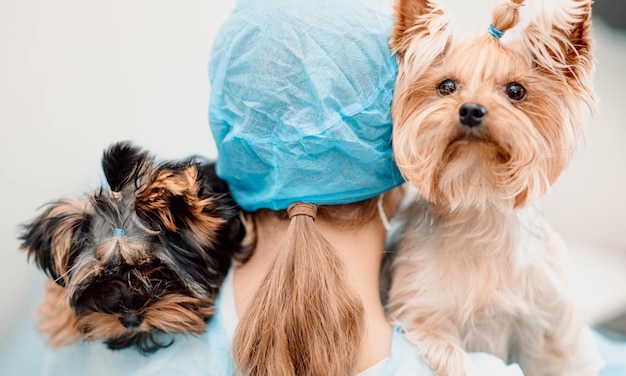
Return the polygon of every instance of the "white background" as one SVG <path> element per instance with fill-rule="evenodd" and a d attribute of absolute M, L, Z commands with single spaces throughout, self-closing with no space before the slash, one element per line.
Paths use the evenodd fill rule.
<path fill-rule="evenodd" d="M 128 139 L 148 148 L 162 158 L 176 158 L 198 153 L 215 158 L 216 153 L 207 122 L 209 50 L 219 25 L 233 6 L 233 0 L 0 0 L 0 198 L 1 202 L 0 233 L 0 338 L 11 328 L 19 317 L 31 314 L 29 302 L 40 287 L 41 274 L 18 249 L 18 226 L 34 217 L 42 204 L 63 196 L 78 196 L 99 186 L 103 182 L 99 158 L 104 147 L 115 141 Z M 598 321 L 626 309 L 626 184 L 626 99 L 626 74 L 623 69 L 626 61 L 626 34 L 613 32 L 600 22 L 596 22 L 598 71 L 596 87 L 602 102 L 596 122 L 590 129 L 587 143 L 543 202 L 546 214 L 572 248 L 576 283 L 591 320 Z M 461 9 L 458 14 L 465 20 L 491 13 L 473 2 L 441 0 Z"/>
<path fill-rule="evenodd" d="M 0 312 L 0 334 L 10 327 L 12 319 L 22 309 L 24 297 L 41 281 L 37 277 L 41 274 L 18 249 L 18 226 L 34 217 L 44 203 L 65 196 L 77 197 L 99 186 L 104 181 L 100 167 L 101 151 L 112 142 L 129 139 L 151 150 L 161 158 L 176 158 L 198 153 L 212 158 L 217 155 L 208 124 L 207 106 L 209 93 L 208 58 L 211 45 L 219 25 L 233 7 L 234 1 L 110 0 L 103 1 L 87 0 L 0 0 L 0 189 L 1 210 L 0 223 L 0 290 L 2 305 Z"/>

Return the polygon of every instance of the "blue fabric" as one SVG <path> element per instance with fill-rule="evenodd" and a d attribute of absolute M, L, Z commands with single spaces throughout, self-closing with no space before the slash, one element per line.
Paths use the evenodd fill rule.
<path fill-rule="evenodd" d="M 199 336 L 183 335 L 176 336 L 174 344 L 146 357 L 131 349 L 115 351 L 108 350 L 104 344 L 83 342 L 72 346 L 55 349 L 44 348 L 41 344 L 42 339 L 32 332 L 30 338 L 37 343 L 35 353 L 26 349 L 34 347 L 20 346 L 20 352 L 27 353 L 31 363 L 28 368 L 15 363 L 9 368 L 13 373 L 0 373 L 10 375 L 22 374 L 25 369 L 36 369 L 33 365 L 40 361 L 41 372 L 30 373 L 34 375 L 53 376 L 111 376 L 124 375 L 128 376 L 147 375 L 153 376 L 188 375 L 228 376 L 234 375 L 234 366 L 230 350 L 232 338 L 226 322 L 236 325 L 236 318 L 226 315 L 233 315 L 235 311 L 231 279 L 223 286 L 216 303 L 216 312 L 209 324 L 205 333 Z M 361 376 L 395 376 L 400 375 L 433 376 L 432 372 L 419 355 L 417 348 L 405 339 L 402 330 L 396 327 L 393 336 L 390 358 L 364 372 Z M 502 361 L 488 354 L 479 353 L 471 355 L 482 376 L 522 376 L 516 366 L 506 367 Z"/>
<path fill-rule="evenodd" d="M 229 376 L 234 374 L 233 362 L 230 353 L 230 338 L 226 335 L 218 300 L 215 314 L 205 333 L 200 336 L 186 335 L 177 335 L 174 342 L 170 347 L 162 349 L 151 355 L 145 356 L 132 349 L 127 349 L 116 351 L 108 350 L 104 344 L 83 342 L 72 346 L 53 349 L 46 348 L 44 354 L 29 354 L 34 362 L 42 359 L 41 372 L 33 375 L 52 376 L 148 376 L 195 375 L 218 376 Z M 16 375 L 24 373 L 12 373 Z"/>
<path fill-rule="evenodd" d="M 599 352 L 605 363 L 604 367 L 599 374 L 599 376 L 626 376 L 626 342 L 624 337 L 611 336 L 611 333 L 603 334 L 601 330 L 594 332 Z"/>
<path fill-rule="evenodd" d="M 192 375 L 225 376 L 233 375 L 234 368 L 230 350 L 231 338 L 225 326 L 225 312 L 224 301 L 227 293 L 224 288 L 216 303 L 216 312 L 205 333 L 199 336 L 178 335 L 173 345 L 150 356 L 143 356 L 134 350 L 110 351 L 104 345 L 96 343 L 81 343 L 68 347 L 56 349 L 46 348 L 42 337 L 36 333 L 31 312 L 42 297 L 39 289 L 33 293 L 33 302 L 27 308 L 22 321 L 14 326 L 14 330 L 9 336 L 2 338 L 4 346 L 0 348 L 0 375 L 94 376 L 119 375 L 131 376 L 142 375 Z M 405 340 L 400 328 L 395 328 L 391 358 L 373 373 L 365 373 L 364 376 L 431 375 L 430 371 L 419 356 L 416 347 Z M 614 340 L 596 332 L 596 338 L 600 353 L 605 361 L 606 366 L 598 376 L 626 376 L 626 342 Z M 470 355 L 483 376 L 519 375 L 515 367 L 505 367 L 501 360 L 484 353 L 474 353 Z"/>
<path fill-rule="evenodd" d="M 239 0 L 232 14 L 221 28 L 212 49 L 209 68 L 211 85 L 209 120 L 219 154 L 216 173 L 227 182 L 235 199 L 245 210 L 252 211 L 260 208 L 283 209 L 297 201 L 319 204 L 340 204 L 354 202 L 375 196 L 402 183 L 403 179 L 392 158 L 390 109 L 397 70 L 396 61 L 388 46 L 392 23 L 391 8 L 381 0 L 347 0 L 341 1 L 319 0 Z"/>
<path fill-rule="evenodd" d="M 224 329 L 222 312 L 218 298 L 216 305 L 216 311 L 205 332 L 201 336 L 185 335 L 176 335 L 174 343 L 170 347 L 162 349 L 151 355 L 145 357 L 132 348 L 118 351 L 111 351 L 103 343 L 80 342 L 75 345 L 57 348 L 46 347 L 44 338 L 36 331 L 33 312 L 43 298 L 41 283 L 35 285 L 35 290 L 31 293 L 32 301 L 27 305 L 20 321 L 14 325 L 14 329 L 8 336 L 1 338 L 0 355 L 0 375 L 7 376 L 19 375 L 38 376 L 179 376 L 195 375 L 210 376 L 232 376 L 234 371 L 230 351 L 230 340 Z"/>

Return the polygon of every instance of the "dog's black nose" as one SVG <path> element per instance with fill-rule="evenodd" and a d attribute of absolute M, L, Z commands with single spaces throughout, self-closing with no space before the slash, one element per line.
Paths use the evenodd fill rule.
<path fill-rule="evenodd" d="M 482 121 L 487 114 L 487 109 L 483 106 L 479 104 L 473 103 L 464 103 L 459 110 L 460 120 L 463 125 L 471 128 L 480 125 Z"/>
<path fill-rule="evenodd" d="M 120 317 L 120 321 L 122 325 L 126 328 L 131 329 L 135 329 L 139 327 L 143 320 L 142 316 L 136 313 L 130 313 L 122 317 Z"/>

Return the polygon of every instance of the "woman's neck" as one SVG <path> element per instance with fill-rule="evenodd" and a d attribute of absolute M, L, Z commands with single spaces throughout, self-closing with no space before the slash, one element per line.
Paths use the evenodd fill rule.
<path fill-rule="evenodd" d="M 392 330 L 385 316 L 379 293 L 379 275 L 384 247 L 385 231 L 380 221 L 374 220 L 358 229 L 350 230 L 316 220 L 316 226 L 333 247 L 344 264 L 346 280 L 361 298 L 365 311 L 365 322 L 366 334 L 361 349 L 361 358 L 358 369 L 363 370 L 377 363 L 390 355 Z M 239 318 L 246 309 L 267 271 L 290 222 L 267 216 L 256 224 L 257 236 L 256 248 L 250 260 L 236 269 L 233 278 L 233 285 L 235 293 L 235 304 Z"/>

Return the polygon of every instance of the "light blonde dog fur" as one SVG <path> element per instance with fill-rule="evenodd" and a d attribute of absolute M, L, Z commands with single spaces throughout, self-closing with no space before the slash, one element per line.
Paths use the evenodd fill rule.
<path fill-rule="evenodd" d="M 594 62 L 591 50 L 591 0 L 542 0 L 527 6 L 529 21 L 523 26 L 519 23 L 522 0 L 509 1 L 494 8 L 491 25 L 502 33 L 518 26 L 518 34 L 508 33 L 502 40 L 486 32 L 471 39 L 456 38 L 449 16 L 438 4 L 427 0 L 396 0 L 396 20 L 390 45 L 398 58 L 399 70 L 392 113 L 394 121 L 393 143 L 395 158 L 405 178 L 419 191 L 419 198 L 409 210 L 409 217 L 393 267 L 393 277 L 388 306 L 391 319 L 404 327 L 408 339 L 415 343 L 438 375 L 460 376 L 473 373 L 466 351 L 486 351 L 510 362 L 518 362 L 526 375 L 596 375 L 602 365 L 590 332 L 575 304 L 567 276 L 567 251 L 540 212 L 535 200 L 547 191 L 570 160 L 595 110 L 595 96 L 591 85 Z"/>

